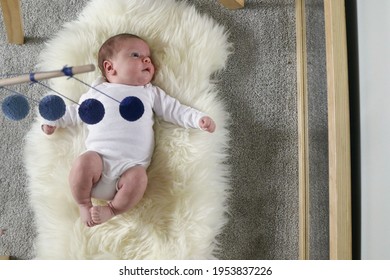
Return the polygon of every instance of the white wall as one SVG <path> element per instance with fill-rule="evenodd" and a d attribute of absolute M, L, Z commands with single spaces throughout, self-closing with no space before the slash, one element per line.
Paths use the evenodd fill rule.
<path fill-rule="evenodd" d="M 360 94 L 361 133 L 362 205 L 362 259 L 390 259 L 390 0 L 358 0 L 358 26 L 359 48 Z"/>

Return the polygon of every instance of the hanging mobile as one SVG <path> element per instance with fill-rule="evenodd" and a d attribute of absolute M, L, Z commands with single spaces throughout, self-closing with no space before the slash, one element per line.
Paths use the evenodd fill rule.
<path fill-rule="evenodd" d="M 94 71 L 96 67 L 92 64 L 85 65 L 72 67 L 64 67 L 60 70 L 41 72 L 32 73 L 4 79 L 0 80 L 0 88 L 6 89 L 4 86 L 14 85 L 29 82 L 38 83 L 46 87 L 48 87 L 38 81 L 48 79 L 65 76 L 72 77 L 74 75 Z M 2 106 L 2 110 L 4 114 L 8 119 L 17 121 L 23 119 L 28 115 L 30 108 L 27 98 L 21 94 L 17 94 L 6 97 L 3 101 Z M 66 106 L 64 100 L 60 97 L 56 95 L 47 95 L 39 103 L 39 112 L 42 117 L 50 121 L 54 121 L 60 118 L 65 114 Z M 97 102 L 89 102 L 93 104 L 88 104 L 88 109 L 91 110 L 80 114 L 80 117 L 88 121 L 92 118 L 89 116 L 91 111 L 97 111 L 98 116 L 93 119 L 95 123 L 101 120 L 104 114 L 104 107 L 102 112 L 102 104 L 97 104 Z M 55 92 L 75 103 L 78 103 L 57 92 Z"/>
<path fill-rule="evenodd" d="M 120 115 L 127 121 L 133 122 L 141 118 L 144 112 L 144 107 L 142 101 L 138 98 L 134 96 L 129 96 L 120 101 L 108 95 L 107 94 L 75 77 L 73 75 L 94 71 L 96 67 L 92 64 L 87 65 L 71 67 L 64 67 L 60 70 L 32 73 L 4 79 L 0 80 L 0 88 L 6 89 L 15 93 L 14 95 L 6 97 L 2 104 L 2 110 L 4 114 L 8 119 L 17 121 L 23 119 L 28 115 L 30 108 L 27 98 L 21 94 L 4 87 L 6 86 L 30 82 L 38 84 L 48 89 L 57 94 L 48 95 L 42 98 L 38 107 L 40 115 L 45 119 L 51 121 L 55 121 L 63 117 L 66 111 L 66 106 L 64 101 L 61 97 L 69 100 L 79 106 L 78 113 L 82 121 L 88 124 L 95 124 L 101 121 L 105 114 L 105 109 L 102 103 L 96 99 L 87 99 L 80 104 L 66 96 L 52 89 L 39 81 L 42 80 L 65 76 L 72 78 L 81 83 L 93 89 L 118 103 Z"/>

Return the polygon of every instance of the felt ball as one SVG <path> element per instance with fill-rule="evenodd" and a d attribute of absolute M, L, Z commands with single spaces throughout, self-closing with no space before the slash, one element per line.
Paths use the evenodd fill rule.
<path fill-rule="evenodd" d="M 103 118 L 105 114 L 105 110 L 103 104 L 99 101 L 95 99 L 88 99 L 84 101 L 83 101 L 79 108 L 79 115 L 82 121 L 88 124 L 92 125 L 97 123 L 101 121 Z"/>
<path fill-rule="evenodd" d="M 18 121 L 25 118 L 28 115 L 30 108 L 28 101 L 23 95 L 17 94 L 18 95 L 13 95 L 6 97 L 3 101 L 2 106 L 2 110 L 4 114 L 7 118 L 11 120 Z"/>
<path fill-rule="evenodd" d="M 135 121 L 142 117 L 144 113 L 144 106 L 142 102 L 139 98 L 132 96 L 128 96 L 121 101 L 119 108 L 120 113 L 123 118 L 131 122 Z"/>
<path fill-rule="evenodd" d="M 60 118 L 64 116 L 66 110 L 66 106 L 64 100 L 60 97 L 56 95 L 49 95 L 42 98 L 42 99 L 39 104 L 39 112 L 42 117 L 47 120 L 52 121 L 58 120 Z"/>

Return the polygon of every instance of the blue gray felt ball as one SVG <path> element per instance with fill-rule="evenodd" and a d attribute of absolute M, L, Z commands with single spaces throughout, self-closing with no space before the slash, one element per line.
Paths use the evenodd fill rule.
<path fill-rule="evenodd" d="M 6 97 L 3 101 L 2 106 L 2 110 L 4 114 L 7 118 L 11 120 L 18 121 L 25 118 L 28 115 L 30 108 L 28 101 L 23 95 L 17 94 L 18 95 L 13 95 Z"/>
<path fill-rule="evenodd" d="M 60 119 L 64 115 L 66 110 L 66 106 L 64 100 L 60 97 L 56 95 L 50 95 L 46 96 L 40 101 L 39 106 L 39 112 L 41 116 L 45 119 L 50 121 L 54 121 Z"/>
<path fill-rule="evenodd" d="M 121 101 L 119 108 L 120 113 L 123 118 L 131 122 L 135 121 L 142 117 L 144 113 L 144 106 L 141 100 L 138 98 L 134 96 L 128 96 Z"/>
<path fill-rule="evenodd" d="M 103 104 L 99 101 L 95 99 L 88 99 L 84 101 L 83 101 L 79 107 L 79 115 L 82 121 L 88 124 L 92 125 L 97 123 L 101 121 L 103 118 L 105 114 L 105 110 Z"/>

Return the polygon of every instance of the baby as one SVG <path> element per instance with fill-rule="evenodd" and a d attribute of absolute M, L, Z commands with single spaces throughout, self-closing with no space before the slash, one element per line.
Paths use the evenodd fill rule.
<path fill-rule="evenodd" d="M 142 39 L 132 34 L 119 34 L 108 39 L 101 47 L 98 54 L 98 65 L 105 79 L 93 89 L 82 95 L 79 104 L 88 99 L 96 99 L 104 105 L 105 113 L 104 118 L 96 124 L 88 126 L 88 135 L 86 141 L 86 151 L 77 158 L 72 166 L 69 176 L 69 181 L 73 197 L 78 205 L 82 222 L 89 227 L 103 223 L 115 216 L 125 212 L 135 206 L 142 198 L 145 192 L 148 180 L 146 171 L 150 163 L 154 147 L 153 113 L 164 120 L 186 128 L 198 128 L 211 133 L 215 131 L 216 126 L 213 120 L 202 112 L 181 104 L 175 99 L 169 96 L 161 89 L 151 84 L 155 71 L 148 44 Z M 42 130 L 49 135 L 53 133 L 57 127 L 65 127 L 82 123 L 78 113 L 78 105 L 70 105 L 61 119 L 53 122 L 44 120 Z M 130 97 L 136 107 L 135 112 L 124 112 L 126 119 L 122 118 L 119 108 L 119 102 Z M 108 201 L 106 206 L 93 206 L 91 197 Z"/>

